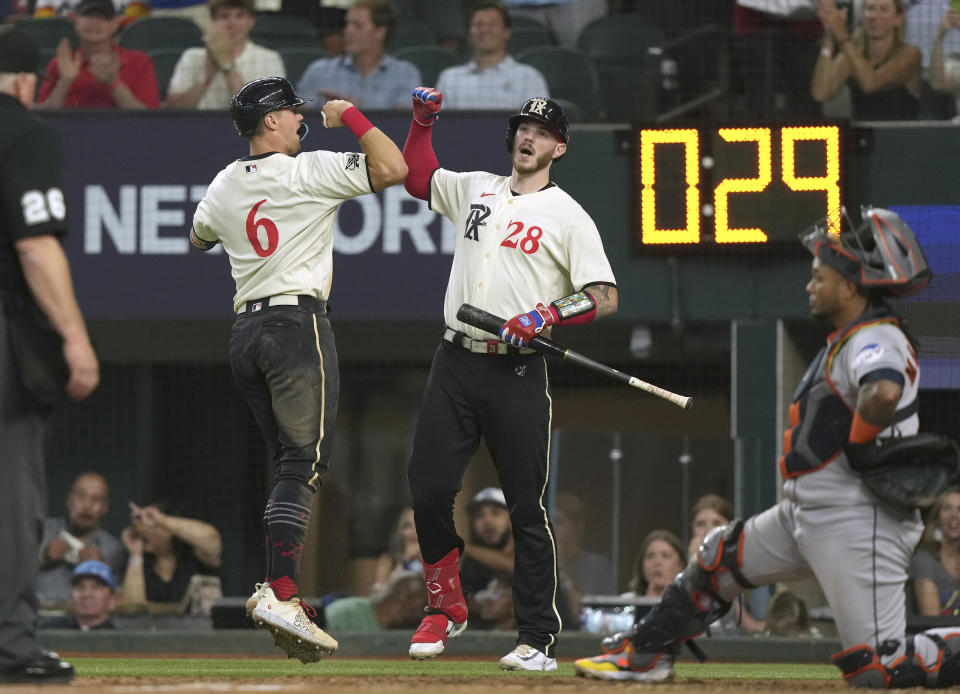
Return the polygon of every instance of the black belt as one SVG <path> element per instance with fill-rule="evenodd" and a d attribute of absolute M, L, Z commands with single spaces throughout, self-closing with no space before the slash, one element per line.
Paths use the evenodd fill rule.
<path fill-rule="evenodd" d="M 298 306 L 312 312 L 323 315 L 327 314 L 327 302 L 310 295 L 298 295 L 282 294 L 249 301 L 238 308 L 238 314 L 259 312 L 266 309 L 287 306 Z"/>
<path fill-rule="evenodd" d="M 530 354 L 536 351 L 528 348 L 522 349 L 495 339 L 487 340 L 475 339 L 446 326 L 442 335 L 445 341 L 474 353 L 498 355 L 511 354 Z"/>

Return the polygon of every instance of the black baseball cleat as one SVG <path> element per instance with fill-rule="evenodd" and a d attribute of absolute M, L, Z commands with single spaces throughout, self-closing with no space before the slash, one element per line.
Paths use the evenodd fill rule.
<path fill-rule="evenodd" d="M 52 651 L 41 651 L 38 655 L 27 661 L 16 666 L 0 670 L 0 684 L 22 683 L 39 685 L 44 684 L 61 684 L 70 682 L 74 676 L 74 670 L 71 664 L 60 659 L 58 654 Z"/>

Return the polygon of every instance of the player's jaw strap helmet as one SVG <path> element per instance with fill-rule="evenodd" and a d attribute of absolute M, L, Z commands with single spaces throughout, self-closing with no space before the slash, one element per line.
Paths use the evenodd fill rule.
<path fill-rule="evenodd" d="M 899 297 L 911 296 L 927 285 L 933 275 L 926 258 L 912 230 L 895 212 L 886 209 L 866 207 L 861 210 L 862 223 L 855 227 L 845 209 L 842 209 L 839 233 L 829 233 L 832 225 L 826 218 L 816 223 L 801 234 L 801 242 L 817 258 L 863 289 Z"/>
<path fill-rule="evenodd" d="M 297 96 L 291 83 L 283 77 L 264 77 L 249 82 L 240 88 L 231 100 L 231 115 L 238 134 L 248 138 L 255 134 L 263 117 L 272 112 L 301 105 L 309 101 Z M 302 124 L 297 133 L 303 138 L 307 130 L 306 125 Z"/>
<path fill-rule="evenodd" d="M 562 108 L 557 102 L 545 97 L 535 97 L 527 100 L 516 114 L 510 116 L 505 140 L 508 152 L 512 153 L 516 133 L 521 121 L 525 119 L 530 119 L 544 124 L 554 132 L 559 141 L 569 144 L 569 122 Z"/>

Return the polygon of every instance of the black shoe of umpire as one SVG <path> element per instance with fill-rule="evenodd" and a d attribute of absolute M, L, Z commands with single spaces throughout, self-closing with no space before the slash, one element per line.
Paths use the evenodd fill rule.
<path fill-rule="evenodd" d="M 41 684 L 60 684 L 70 682 L 74 676 L 74 670 L 71 664 L 60 659 L 58 654 L 52 651 L 41 651 L 39 654 L 29 660 L 18 665 L 0 670 L 0 684 L 16 683 Z"/>

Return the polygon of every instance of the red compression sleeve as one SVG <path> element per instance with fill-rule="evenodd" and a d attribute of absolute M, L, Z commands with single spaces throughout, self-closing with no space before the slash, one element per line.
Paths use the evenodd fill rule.
<path fill-rule="evenodd" d="M 431 174 L 440 166 L 432 145 L 432 126 L 424 126 L 413 120 L 403 150 L 403 157 L 408 168 L 408 174 L 404 183 L 406 189 L 413 197 L 423 200 L 429 200 Z"/>
<path fill-rule="evenodd" d="M 368 131 L 374 127 L 366 117 L 354 106 L 341 113 L 341 122 L 348 127 L 358 140 Z"/>
<path fill-rule="evenodd" d="M 596 304 L 592 309 L 588 311 L 566 319 L 562 319 L 556 308 L 552 304 L 548 307 L 554 318 L 556 324 L 569 325 L 582 325 L 591 323 L 595 321 L 597 313 Z"/>

